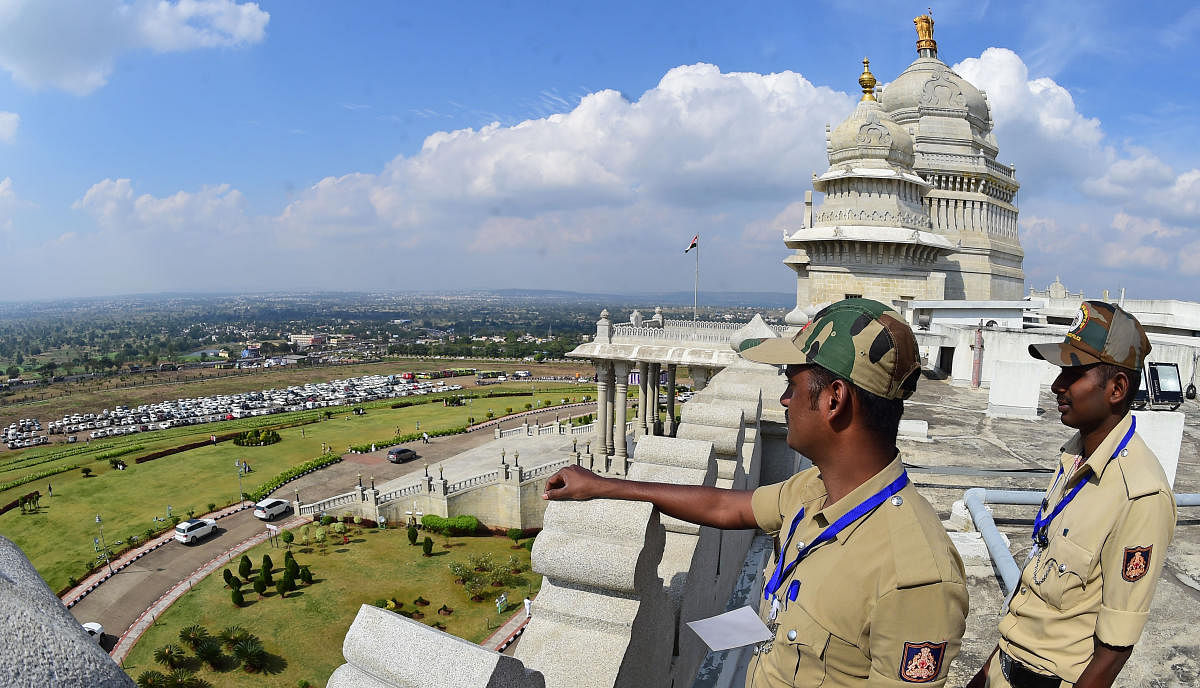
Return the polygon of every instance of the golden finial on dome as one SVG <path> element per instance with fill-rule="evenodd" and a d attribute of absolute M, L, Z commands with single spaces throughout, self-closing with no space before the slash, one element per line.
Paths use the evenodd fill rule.
<path fill-rule="evenodd" d="M 874 93 L 874 89 L 877 83 L 876 79 L 869 69 L 869 59 L 864 57 L 863 62 L 864 66 L 864 70 L 857 81 L 863 89 L 862 101 L 877 101 Z"/>
<path fill-rule="evenodd" d="M 937 49 L 936 41 L 933 39 L 934 21 L 932 17 L 932 11 L 930 8 L 926 14 L 914 18 L 914 22 L 918 36 L 917 45 L 918 54 L 925 57 L 936 57 Z"/>

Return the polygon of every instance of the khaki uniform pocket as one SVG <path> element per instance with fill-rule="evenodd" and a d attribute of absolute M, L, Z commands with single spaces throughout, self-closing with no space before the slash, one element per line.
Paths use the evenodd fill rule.
<path fill-rule="evenodd" d="M 1068 609 L 1075 605 L 1087 582 L 1094 554 L 1066 537 L 1057 537 L 1050 542 L 1047 549 L 1040 557 L 1035 559 L 1037 567 L 1032 573 L 1032 585 L 1042 600 L 1058 609 Z"/>

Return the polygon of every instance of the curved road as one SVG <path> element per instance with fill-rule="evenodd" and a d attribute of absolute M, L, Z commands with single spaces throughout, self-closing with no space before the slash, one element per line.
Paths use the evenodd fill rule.
<path fill-rule="evenodd" d="M 204 564 L 222 555 L 242 541 L 264 530 L 264 523 L 252 515 L 252 510 L 246 509 L 218 520 L 217 533 L 191 546 L 173 541 L 147 554 L 116 573 L 69 610 L 79 622 L 99 621 L 105 628 L 104 649 L 111 651 L 118 638 L 161 596 Z M 429 444 L 418 442 L 408 444 L 419 453 L 419 460 L 397 465 L 386 462 L 386 448 L 370 454 L 345 455 L 342 462 L 307 475 L 280 488 L 272 495 L 291 501 L 297 489 L 305 503 L 348 492 L 356 482 L 360 473 L 365 484 L 373 476 L 377 485 L 409 474 L 423 471 L 425 463 L 441 462 L 493 440 L 493 429 L 489 427 L 465 434 L 431 439 Z M 553 422 L 554 412 L 547 412 L 510 421 L 504 424 L 506 428 L 515 427 L 526 421 Z"/>

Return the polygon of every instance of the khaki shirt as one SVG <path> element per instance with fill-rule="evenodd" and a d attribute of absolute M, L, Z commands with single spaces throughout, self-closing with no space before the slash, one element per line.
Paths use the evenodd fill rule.
<path fill-rule="evenodd" d="M 963 564 L 932 507 L 909 482 L 897 495 L 841 531 L 835 539 L 813 549 L 776 592 L 782 603 L 791 579 L 801 581 L 797 599 L 778 612 L 776 638 L 752 660 L 746 685 L 751 688 L 834 686 L 900 686 L 918 683 L 942 687 L 950 663 L 958 653 L 968 607 Z M 796 556 L 798 542 L 810 542 L 827 526 L 899 477 L 903 469 L 899 456 L 888 467 L 836 503 L 822 510 L 827 493 L 815 467 L 795 475 L 785 482 L 758 488 L 752 496 L 753 513 L 761 529 L 778 537 L 780 546 L 793 518 L 803 506 L 806 513 L 784 555 L 788 564 Z M 774 569 L 774 561 L 764 574 L 769 581 Z M 770 607 L 764 602 L 764 621 Z"/>
<path fill-rule="evenodd" d="M 1048 547 L 1027 561 L 1008 612 L 999 623 L 1001 649 L 1031 668 L 1075 683 L 1093 656 L 1093 636 L 1109 646 L 1123 647 L 1135 645 L 1147 620 L 1149 607 L 1175 528 L 1176 512 L 1172 491 L 1158 460 L 1136 432 L 1118 457 L 1111 457 L 1133 421 L 1130 413 L 1117 425 L 1087 460 L 1072 470 L 1082 451 L 1082 439 L 1078 432 L 1064 447 L 1059 462 L 1064 475 L 1047 490 L 1045 516 L 1080 479 L 1088 482 L 1048 528 Z"/>

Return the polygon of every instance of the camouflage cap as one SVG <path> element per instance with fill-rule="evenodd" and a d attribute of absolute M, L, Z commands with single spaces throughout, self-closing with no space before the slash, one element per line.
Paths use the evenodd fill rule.
<path fill-rule="evenodd" d="M 917 344 L 911 329 L 896 312 L 883 304 L 869 299 L 855 298 L 836 302 L 818 312 L 802 330 L 791 338 L 749 339 L 742 343 L 739 353 L 748 360 L 777 365 L 817 364 L 871 394 L 890 399 L 907 399 L 915 390 L 920 373 Z"/>
<path fill-rule="evenodd" d="M 1029 355 L 1061 367 L 1070 367 L 1106 363 L 1132 370 L 1140 370 L 1143 362 L 1151 347 L 1144 329 L 1134 316 L 1117 305 L 1100 301 L 1089 300 L 1083 302 L 1063 341 L 1059 343 L 1029 344 Z"/>

